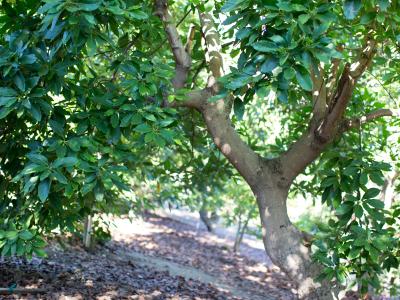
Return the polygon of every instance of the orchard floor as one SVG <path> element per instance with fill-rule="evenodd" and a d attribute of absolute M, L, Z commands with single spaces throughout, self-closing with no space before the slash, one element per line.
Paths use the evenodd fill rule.
<path fill-rule="evenodd" d="M 257 250 L 245 245 L 242 248 L 243 254 L 234 254 L 231 250 L 231 241 L 209 233 L 193 225 L 157 215 L 147 215 L 131 222 L 126 219 L 116 219 L 113 231 L 113 239 L 104 246 L 98 246 L 90 253 L 85 251 L 77 245 L 52 243 L 48 250 L 49 257 L 43 260 L 36 258 L 29 262 L 17 259 L 0 260 L 0 287 L 9 287 L 16 283 L 18 288 L 42 288 L 47 291 L 41 294 L 21 295 L 0 295 L 0 299 L 213 299 L 296 299 L 291 282 Z"/>

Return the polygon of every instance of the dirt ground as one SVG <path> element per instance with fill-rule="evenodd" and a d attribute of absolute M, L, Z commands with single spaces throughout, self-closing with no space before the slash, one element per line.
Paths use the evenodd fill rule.
<path fill-rule="evenodd" d="M 53 242 L 48 250 L 49 257 L 43 260 L 35 258 L 31 261 L 19 259 L 0 259 L 0 287 L 14 287 L 42 288 L 47 291 L 41 294 L 19 295 L 0 295 L 0 299 L 239 299 L 295 299 L 296 295 L 290 281 L 277 269 L 245 255 L 232 253 L 230 245 L 215 236 L 188 224 L 156 215 L 147 215 L 142 219 L 137 219 L 132 223 L 125 219 L 117 219 L 113 231 L 113 239 L 104 246 L 99 246 L 91 253 L 85 251 L 78 245 L 69 245 L 62 247 Z"/>

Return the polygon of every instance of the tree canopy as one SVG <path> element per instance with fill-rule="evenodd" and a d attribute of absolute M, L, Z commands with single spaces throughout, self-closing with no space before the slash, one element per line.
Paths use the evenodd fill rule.
<path fill-rule="evenodd" d="M 229 0 L 225 1 L 47 0 L 2 0 L 0 14 L 0 247 L 2 255 L 43 255 L 43 236 L 55 230 L 74 231 L 78 222 L 92 213 L 120 213 L 157 205 L 155 198 L 170 199 L 199 208 L 203 205 L 222 205 L 211 196 L 214 191 L 235 190 L 229 178 L 233 176 L 247 182 L 256 198 L 264 234 L 263 238 L 266 249 L 272 260 L 298 284 L 300 299 L 332 299 L 330 293 L 344 284 L 349 275 L 355 275 L 364 293 L 370 285 L 379 289 L 379 273 L 399 266 L 400 241 L 398 236 L 400 207 L 384 203 L 379 197 L 387 182 L 385 175 L 400 169 L 399 152 L 400 2 L 396 0 L 292 1 Z M 303 234 L 289 220 L 286 203 L 288 196 L 298 194 L 320 200 L 331 210 L 327 222 L 319 224 L 318 232 Z M 140 183 L 153 180 L 152 199 L 140 196 Z M 254 208 L 255 204 L 238 197 L 238 205 Z"/>

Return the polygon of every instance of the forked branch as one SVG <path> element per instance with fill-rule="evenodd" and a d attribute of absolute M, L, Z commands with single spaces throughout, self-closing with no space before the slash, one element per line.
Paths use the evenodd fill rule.
<path fill-rule="evenodd" d="M 323 150 L 337 135 L 342 133 L 344 113 L 351 99 L 356 83 L 369 66 L 376 51 L 376 41 L 366 36 L 366 41 L 363 48 L 361 49 L 357 60 L 351 64 L 346 64 L 338 82 L 336 89 L 329 100 L 323 117 L 320 119 L 318 115 L 314 115 L 310 122 L 308 131 L 304 133 L 300 139 L 293 143 L 289 150 L 281 155 L 280 159 L 282 163 L 285 174 L 283 177 L 286 182 L 290 182 L 318 157 Z"/>

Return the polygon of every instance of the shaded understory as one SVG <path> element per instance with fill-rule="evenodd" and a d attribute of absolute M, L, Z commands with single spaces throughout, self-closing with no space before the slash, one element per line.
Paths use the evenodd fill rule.
<path fill-rule="evenodd" d="M 91 253 L 86 252 L 78 245 L 69 244 L 62 248 L 58 243 L 52 242 L 48 250 L 49 256 L 46 260 L 34 259 L 30 262 L 20 259 L 0 260 L 0 287 L 12 287 L 15 283 L 18 287 L 45 288 L 46 293 L 34 295 L 0 295 L 0 299 L 222 299 L 272 299 L 296 299 L 291 282 L 277 269 L 246 255 L 233 254 L 229 244 L 215 236 L 188 224 L 155 215 L 147 215 L 142 219 L 138 219 L 131 223 L 127 220 L 116 220 L 116 227 L 113 231 L 113 240 L 103 246 L 99 246 Z"/>

